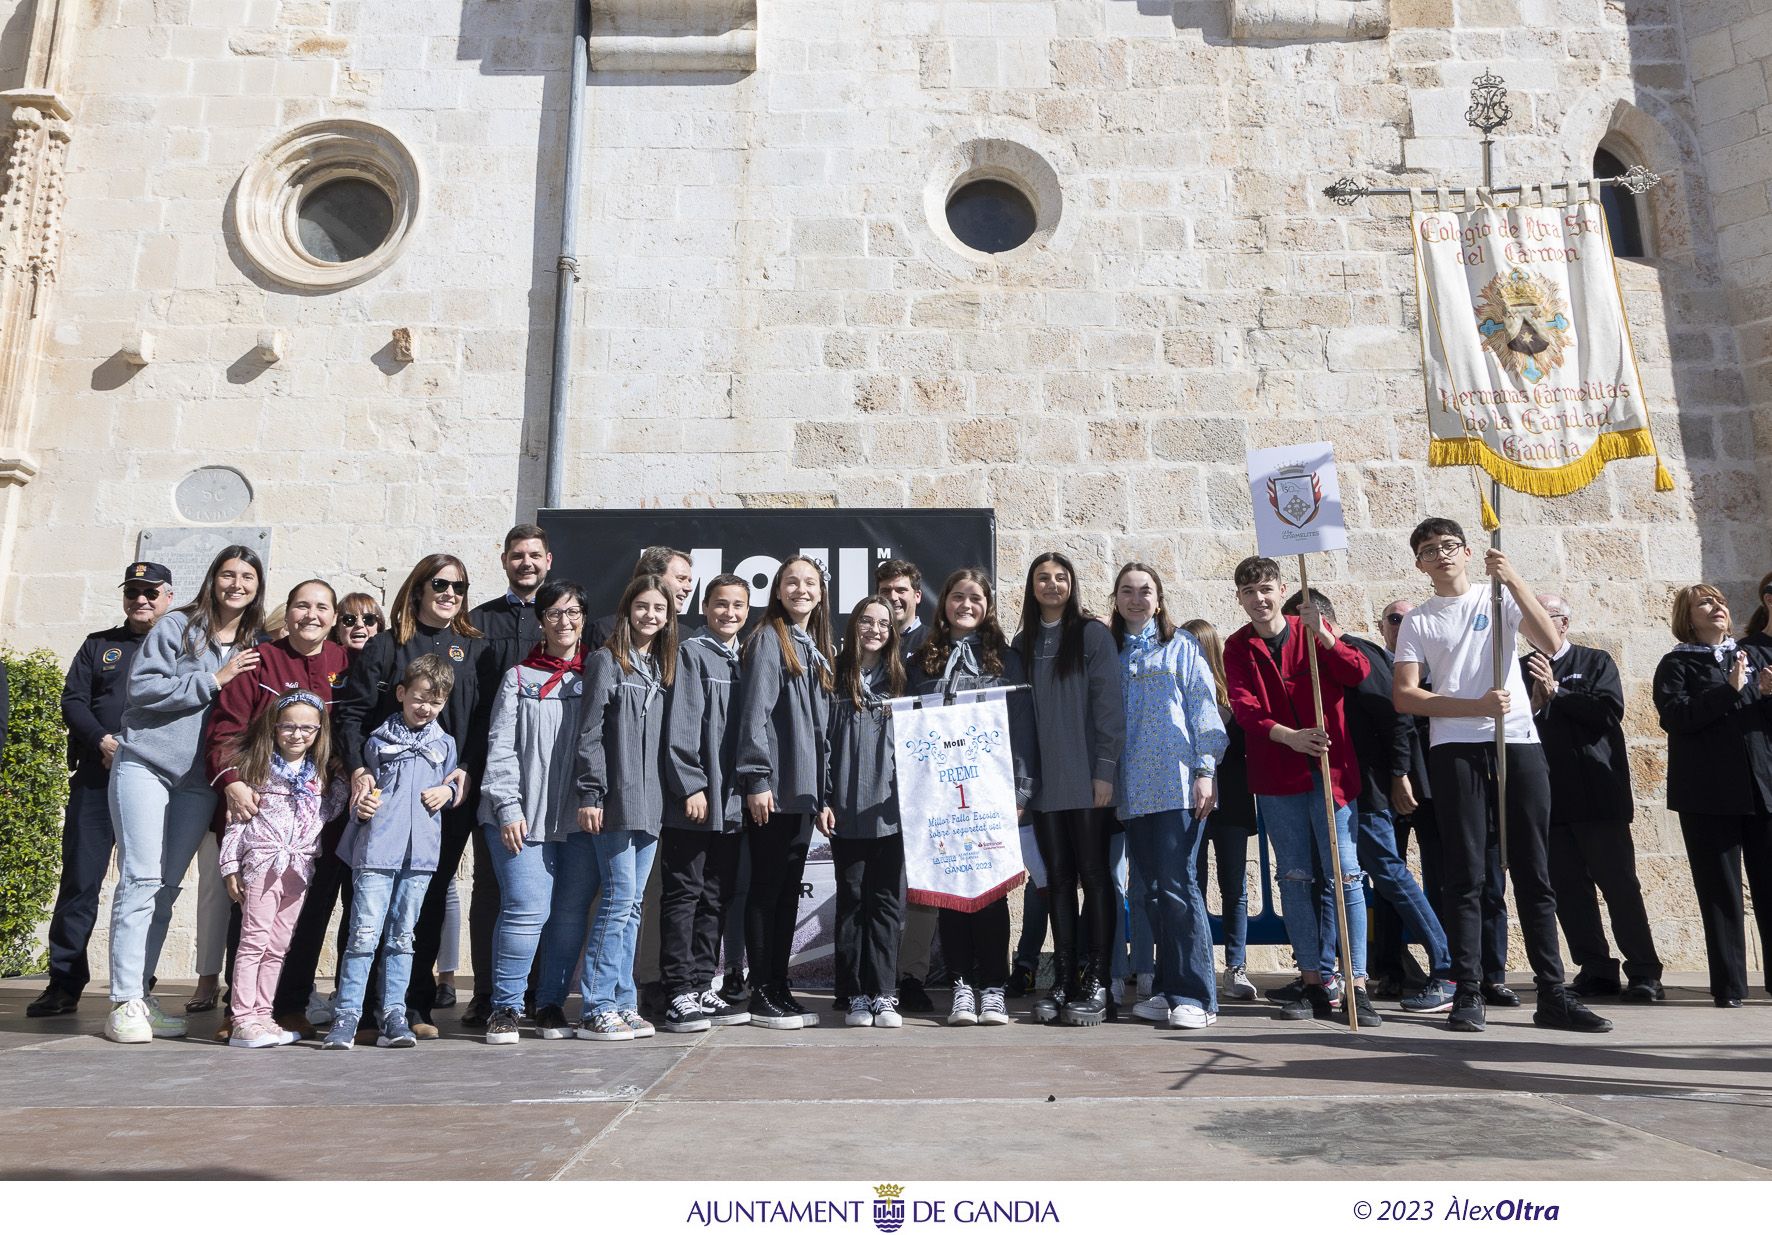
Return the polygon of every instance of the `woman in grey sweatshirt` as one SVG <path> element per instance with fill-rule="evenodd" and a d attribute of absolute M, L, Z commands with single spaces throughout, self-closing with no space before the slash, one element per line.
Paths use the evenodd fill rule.
<path fill-rule="evenodd" d="M 212 562 L 194 600 L 159 621 L 143 640 L 128 677 L 120 743 L 109 783 L 110 809 L 117 842 L 119 878 L 112 902 L 109 959 L 112 1010 L 104 1032 L 111 1041 L 132 1043 L 185 1035 L 184 1020 L 164 1014 L 149 991 L 182 879 L 217 809 L 215 793 L 206 782 L 201 754 L 204 721 L 223 684 L 258 665 L 255 645 L 262 622 L 263 565 L 253 550 L 236 544 L 223 549 Z"/>

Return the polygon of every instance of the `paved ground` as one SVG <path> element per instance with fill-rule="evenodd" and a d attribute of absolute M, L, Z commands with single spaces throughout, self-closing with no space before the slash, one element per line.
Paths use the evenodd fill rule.
<path fill-rule="evenodd" d="M 37 983 L 0 982 L 0 1177 L 802 1179 L 912 1178 L 1249 1179 L 1306 1177 L 1331 1165 L 1344 1177 L 1392 1179 L 1772 1179 L 1772 1002 L 1721 1012 L 1689 975 L 1662 1006 L 1603 1008 L 1619 1028 L 1592 1038 L 1532 1029 L 1529 1010 L 1495 1012 L 1486 1036 L 1450 1035 L 1435 1018 L 1388 1017 L 1384 1027 L 1354 1035 L 1343 1026 L 1273 1022 L 1266 1005 L 1230 1005 L 1213 1029 L 1182 1033 L 1129 1022 L 1087 1030 L 1025 1025 L 957 1030 L 915 1017 L 900 1031 L 845 1029 L 829 1014 L 826 1027 L 790 1034 L 743 1027 L 629 1043 L 539 1042 L 494 1049 L 456 1027 L 454 1011 L 438 1014 L 446 1037 L 413 1050 L 323 1054 L 308 1045 L 249 1053 L 194 1038 L 125 1048 L 101 1040 L 103 997 L 89 997 L 79 1017 L 33 1022 L 21 1014 Z M 192 1019 L 204 1036 L 218 1023 L 214 1013 Z M 172 986 L 167 1005 L 180 1007 L 189 988 Z"/>

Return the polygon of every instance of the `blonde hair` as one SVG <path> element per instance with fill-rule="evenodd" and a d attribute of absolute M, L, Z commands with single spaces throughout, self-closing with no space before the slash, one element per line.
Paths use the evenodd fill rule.
<path fill-rule="evenodd" d="M 1713 585 L 1699 583 L 1680 588 L 1675 594 L 1672 604 L 1670 625 L 1675 638 L 1682 643 L 1699 643 L 1690 612 L 1692 603 L 1703 596 L 1718 600 L 1727 611 L 1727 600 L 1721 591 Z"/>

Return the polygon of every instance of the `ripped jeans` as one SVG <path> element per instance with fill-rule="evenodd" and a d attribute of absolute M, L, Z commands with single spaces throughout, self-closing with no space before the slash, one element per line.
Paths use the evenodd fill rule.
<path fill-rule="evenodd" d="M 433 871 L 416 871 L 404 866 L 398 870 L 359 869 L 354 872 L 351 921 L 339 975 L 335 1015 L 361 1019 L 369 974 L 379 943 L 383 950 L 382 989 L 378 1010 L 403 1009 L 412 968 L 414 929 Z"/>
<path fill-rule="evenodd" d="M 1326 833 L 1320 773 L 1313 771 L 1313 790 L 1293 795 L 1257 795 L 1260 816 L 1274 847 L 1283 918 L 1294 953 L 1298 958 L 1315 958 L 1324 953 L 1333 955 L 1337 942 L 1320 940 L 1313 882 L 1319 875 L 1327 887 L 1334 875 L 1325 835 L 1318 835 L 1314 845 L 1312 835 Z M 1367 942 L 1366 906 L 1362 885 L 1363 878 L 1351 829 L 1351 808 L 1345 805 L 1336 807 L 1335 823 L 1347 912 L 1347 929 L 1352 956 L 1344 959 L 1354 978 L 1366 978 Z"/>

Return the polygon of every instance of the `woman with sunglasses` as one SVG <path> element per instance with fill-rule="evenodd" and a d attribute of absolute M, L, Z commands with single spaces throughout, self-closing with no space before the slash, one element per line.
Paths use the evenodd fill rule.
<path fill-rule="evenodd" d="M 347 595 L 338 602 L 338 617 L 330 638 L 344 648 L 353 662 L 374 635 L 386 629 L 386 619 L 379 604 L 373 596 L 364 592 L 355 592 Z"/>
<path fill-rule="evenodd" d="M 436 654 L 455 671 L 454 685 L 438 722 L 459 748 L 461 765 L 451 778 L 458 785 L 455 804 L 443 809 L 440 859 L 436 875 L 431 879 L 415 930 L 412 975 L 406 992 L 413 1035 L 427 1040 L 439 1036 L 430 1015 L 435 992 L 434 966 L 440 941 L 447 890 L 474 829 L 478 783 L 487 751 L 484 735 L 471 732 L 482 692 L 494 689 L 497 664 L 484 637 L 468 618 L 468 574 L 461 560 L 438 552 L 420 559 L 396 592 L 388 628 L 370 639 L 352 664 L 345 686 L 336 699 L 334 716 L 342 760 L 352 773 L 352 808 L 375 786 L 364 760 L 364 739 L 400 708 L 395 693 L 409 663 L 421 655 Z"/>

